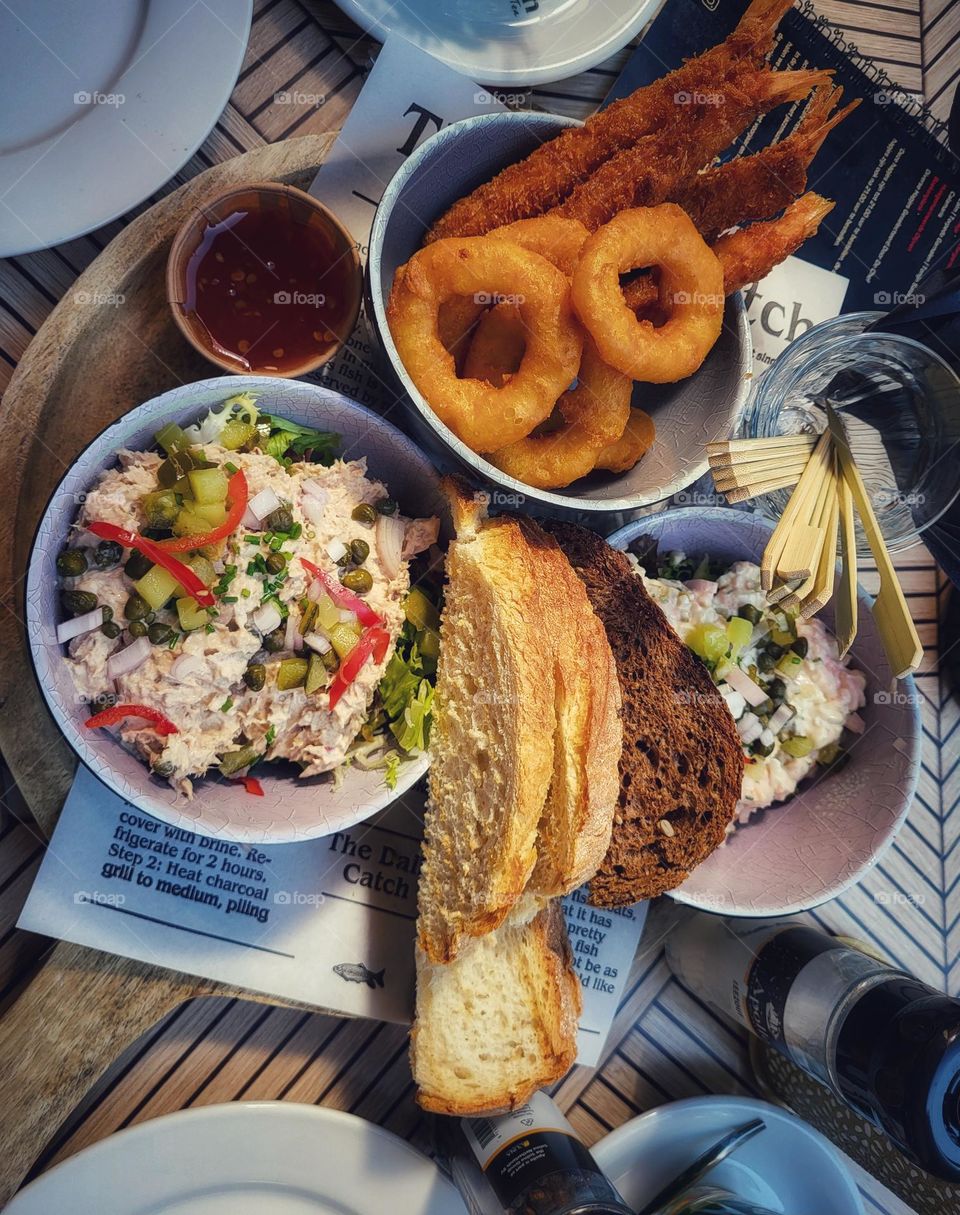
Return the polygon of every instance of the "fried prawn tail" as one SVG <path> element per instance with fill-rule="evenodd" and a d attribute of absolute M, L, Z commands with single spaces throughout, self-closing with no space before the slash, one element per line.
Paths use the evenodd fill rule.
<path fill-rule="evenodd" d="M 778 218 L 754 224 L 719 238 L 712 247 L 720 261 L 724 276 L 724 292 L 728 295 L 762 279 L 777 265 L 795 252 L 805 241 L 816 233 L 824 219 L 835 206 L 834 202 L 810 191 L 795 201 Z"/>

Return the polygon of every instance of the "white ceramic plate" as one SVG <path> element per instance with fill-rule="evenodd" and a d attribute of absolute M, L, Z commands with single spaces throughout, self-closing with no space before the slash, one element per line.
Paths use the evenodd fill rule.
<path fill-rule="evenodd" d="M 9 256 L 57 244 L 99 227 L 143 201 L 172 177 L 204 141 L 228 100 L 243 60 L 251 22 L 253 0 L 86 0 L 79 4 L 19 2 L 0 5 L 0 256 Z"/>
<path fill-rule="evenodd" d="M 7 1215 L 49 1215 L 57 1210 L 75 1215 L 265 1215 L 379 1215 L 388 1210 L 408 1215 L 465 1215 L 460 1195 L 429 1160 L 394 1135 L 352 1115 L 318 1107 L 285 1102 L 244 1102 L 189 1110 L 152 1120 L 118 1133 L 68 1159 L 24 1189 L 6 1208 Z"/>
<path fill-rule="evenodd" d="M 738 1196 L 775 1211 L 823 1215 L 864 1215 L 860 1196 L 839 1152 L 819 1133 L 799 1119 L 767 1103 L 747 1098 L 711 1096 L 677 1101 L 652 1110 L 618 1128 L 591 1149 L 596 1160 L 632 1208 L 639 1209 L 653 1199 L 661 1189 L 729 1131 L 759 1116 L 767 1129 L 739 1148 L 704 1178 Z"/>
<path fill-rule="evenodd" d="M 601 5 L 592 0 L 410 0 L 337 0 L 338 6 L 368 32 L 381 41 L 394 31 L 461 73 L 483 84 L 520 87 L 554 81 L 589 69 L 616 52 L 640 31 L 658 7 L 661 0 L 606 0 Z"/>

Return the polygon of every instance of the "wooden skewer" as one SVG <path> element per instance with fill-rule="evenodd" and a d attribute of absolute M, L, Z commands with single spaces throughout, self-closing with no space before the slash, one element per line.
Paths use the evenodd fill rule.
<path fill-rule="evenodd" d="M 733 504 L 748 500 L 759 495 L 794 486 L 797 482 L 798 476 L 789 475 L 783 478 L 735 489 L 719 491 L 724 493 L 729 503 Z"/>
<path fill-rule="evenodd" d="M 838 518 L 842 561 L 840 582 L 834 608 L 834 625 L 838 646 L 839 657 L 843 657 L 849 650 L 856 636 L 858 624 L 857 571 L 857 553 L 852 494 L 845 478 L 841 475 L 838 486 Z"/>
<path fill-rule="evenodd" d="M 770 451 L 783 451 L 797 449 L 812 451 L 817 441 L 817 436 L 810 434 L 771 436 L 766 438 L 746 439 L 731 439 L 712 442 L 706 445 L 707 455 L 716 454 L 749 453 L 766 449 Z"/>
<path fill-rule="evenodd" d="M 773 588 L 768 592 L 767 599 L 770 604 L 777 604 L 783 601 L 789 601 L 794 594 L 797 588 L 801 583 L 799 579 L 785 582 Z"/>
<path fill-rule="evenodd" d="M 798 523 L 805 524 L 810 515 L 810 500 L 816 493 L 825 470 L 831 441 L 829 433 L 825 431 L 820 437 L 812 454 L 765 550 L 761 562 L 761 587 L 768 591 L 772 589 L 774 580 L 774 571 L 782 568 L 781 556 L 791 536 L 792 531 Z M 806 577 L 811 572 L 808 568 L 805 573 L 798 572 L 792 576 Z M 787 577 L 785 565 L 781 577 Z"/>
<path fill-rule="evenodd" d="M 784 459 L 751 463 L 746 465 L 737 464 L 721 468 L 712 468 L 713 478 L 718 489 L 729 488 L 741 488 L 770 479 L 778 479 L 787 475 L 795 475 L 798 479 L 807 461 L 805 457 L 797 462 Z"/>
<path fill-rule="evenodd" d="M 865 486 L 853 459 L 841 422 L 828 403 L 827 413 L 840 461 L 843 478 L 849 487 L 855 508 L 860 516 L 881 581 L 880 589 L 874 604 L 873 612 L 894 677 L 901 678 L 917 669 L 922 659 L 922 647 L 891 559 L 887 550 Z"/>
<path fill-rule="evenodd" d="M 765 449 L 753 452 L 718 454 L 708 455 L 708 461 L 711 468 L 717 471 L 740 469 L 750 469 L 773 463 L 797 465 L 802 467 L 809 458 L 810 452 L 805 448 L 779 452 Z"/>
<path fill-rule="evenodd" d="M 830 506 L 830 513 L 827 521 L 824 543 L 812 588 L 800 605 L 800 614 L 802 619 L 806 620 L 811 618 L 829 602 L 833 594 L 836 574 L 836 557 L 839 514 L 839 477 L 834 482 L 835 489 Z"/>
<path fill-rule="evenodd" d="M 838 469 L 835 452 L 831 448 L 830 459 L 830 472 L 823 485 L 823 490 L 818 499 L 816 523 L 819 533 L 818 549 L 812 573 L 785 600 L 785 607 L 800 608 L 809 598 L 819 586 L 824 572 L 824 554 L 829 551 L 830 569 L 834 568 L 836 560 L 836 521 L 833 517 L 837 502 L 838 482 Z"/>
<path fill-rule="evenodd" d="M 778 562 L 776 573 L 781 580 L 788 580 L 799 577 L 806 581 L 813 577 L 817 569 L 824 538 L 824 530 L 832 488 L 835 484 L 835 457 L 831 445 L 827 451 L 827 458 L 815 490 L 806 500 L 811 503 L 807 526 L 798 526 L 792 530 Z"/>

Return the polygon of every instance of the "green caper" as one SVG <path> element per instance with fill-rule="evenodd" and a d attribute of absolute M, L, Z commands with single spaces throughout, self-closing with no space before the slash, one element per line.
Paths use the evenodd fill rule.
<path fill-rule="evenodd" d="M 108 605 L 102 605 L 102 618 L 105 623 L 113 620 L 114 614 L 113 608 Z"/>
<path fill-rule="evenodd" d="M 90 592 L 75 590 L 63 590 L 60 597 L 62 605 L 67 612 L 75 616 L 82 615 L 92 611 L 96 608 L 98 603 L 97 596 Z"/>
<path fill-rule="evenodd" d="M 377 519 L 377 511 L 372 504 L 364 503 L 360 503 L 351 511 L 351 518 L 355 521 L 371 526 L 375 524 Z"/>
<path fill-rule="evenodd" d="M 130 556 L 124 566 L 124 571 L 131 580 L 136 580 L 143 577 L 153 566 L 153 563 L 146 558 L 139 550 L 133 549 Z"/>
<path fill-rule="evenodd" d="M 398 508 L 398 504 L 396 500 L 389 497 L 385 497 L 380 499 L 374 504 L 376 512 L 381 515 L 391 516 L 397 513 Z"/>
<path fill-rule="evenodd" d="M 137 620 L 132 622 L 127 626 L 127 630 L 132 638 L 138 638 L 147 636 L 148 630 L 148 626 L 145 621 Z"/>
<path fill-rule="evenodd" d="M 122 546 L 115 541 L 103 540 L 95 548 L 93 554 L 94 564 L 101 569 L 106 569 L 118 564 L 122 558 L 123 552 Z"/>
<path fill-rule="evenodd" d="M 88 563 L 86 554 L 83 549 L 73 548 L 67 548 L 56 557 L 56 567 L 58 574 L 64 577 L 78 577 L 86 571 Z"/>
<path fill-rule="evenodd" d="M 742 618 L 748 620 L 751 624 L 756 625 L 759 623 L 762 617 L 762 613 L 758 608 L 751 604 L 744 604 L 738 611 L 737 615 Z"/>
<path fill-rule="evenodd" d="M 281 627 L 263 637 L 263 648 L 271 653 L 276 653 L 282 651 L 285 647 L 285 629 Z"/>
<path fill-rule="evenodd" d="M 162 779 L 167 779 L 172 776 L 175 769 L 174 764 L 170 761 L 159 760 L 152 765 L 151 770 L 154 775 Z"/>
<path fill-rule="evenodd" d="M 250 690 L 257 692 L 263 689 L 266 679 L 266 666 L 262 663 L 250 663 L 246 669 L 243 676 L 243 681 Z"/>
<path fill-rule="evenodd" d="M 774 642 L 768 642 L 765 647 L 765 652 L 772 657 L 775 664 L 785 654 L 785 647 Z"/>
<path fill-rule="evenodd" d="M 171 626 L 162 622 L 157 621 L 149 625 L 147 635 L 150 642 L 155 645 L 162 645 L 168 643 L 173 635 L 173 630 Z"/>
<path fill-rule="evenodd" d="M 106 637 L 113 640 L 120 636 L 122 629 L 116 622 L 110 621 L 104 621 L 100 628 L 100 632 Z"/>
<path fill-rule="evenodd" d="M 124 607 L 124 616 L 129 621 L 139 621 L 144 619 L 150 613 L 150 607 L 146 600 L 138 594 L 134 593 L 128 599 Z"/>
<path fill-rule="evenodd" d="M 335 672 L 339 666 L 339 659 L 335 651 L 332 647 L 320 656 L 325 668 L 328 672 Z"/>
<path fill-rule="evenodd" d="M 757 661 L 758 671 L 767 673 L 775 669 L 778 658 L 770 653 L 769 650 L 765 650 L 758 654 Z"/>
<path fill-rule="evenodd" d="M 764 744 L 758 741 L 751 745 L 750 750 L 752 755 L 760 757 L 767 757 L 772 754 L 776 743 Z"/>
<path fill-rule="evenodd" d="M 803 660 L 807 655 L 809 646 L 807 638 L 803 637 L 798 637 L 790 646 L 791 651 Z"/>
<path fill-rule="evenodd" d="M 358 565 L 362 565 L 366 560 L 369 555 L 370 549 L 370 545 L 360 537 L 350 540 L 349 547 L 353 561 Z"/>
<path fill-rule="evenodd" d="M 277 508 L 267 516 L 266 523 L 269 530 L 277 532 L 289 532 L 293 526 L 294 522 L 292 513 L 288 507 L 282 506 Z"/>
<path fill-rule="evenodd" d="M 265 559 L 266 568 L 270 573 L 275 575 L 283 571 L 286 567 L 286 561 L 282 554 L 272 552 Z"/>
<path fill-rule="evenodd" d="M 369 592 L 373 585 L 372 575 L 366 569 L 352 569 L 341 571 L 339 579 L 343 586 L 352 591 L 361 594 Z"/>
<path fill-rule="evenodd" d="M 773 701 L 776 706 L 782 703 L 786 695 L 786 684 L 781 678 L 775 678 L 768 683 L 766 688 L 769 698 Z"/>

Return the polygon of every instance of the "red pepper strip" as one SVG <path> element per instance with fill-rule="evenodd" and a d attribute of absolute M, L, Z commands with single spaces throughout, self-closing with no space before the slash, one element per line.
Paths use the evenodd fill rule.
<path fill-rule="evenodd" d="M 363 626 L 381 626 L 383 622 L 382 618 L 362 599 L 335 581 L 315 564 L 302 557 L 300 561 L 311 576 L 320 580 L 327 594 L 337 607 L 354 612 Z"/>
<path fill-rule="evenodd" d="M 215 543 L 225 538 L 238 528 L 246 511 L 248 500 L 248 487 L 245 475 L 241 469 L 229 477 L 228 490 L 229 509 L 224 523 L 205 533 L 162 541 L 160 546 L 168 552 L 185 552 Z"/>
<path fill-rule="evenodd" d="M 340 665 L 330 686 L 329 697 L 329 709 L 333 709 L 347 689 L 356 679 L 365 662 L 372 655 L 377 663 L 381 662 L 389 645 L 390 637 L 386 630 L 376 627 L 372 627 L 364 631 L 357 643 Z"/>
<path fill-rule="evenodd" d="M 188 593 L 194 597 L 199 605 L 206 607 L 215 607 L 215 600 L 212 592 L 201 580 L 193 569 L 166 551 L 157 543 L 137 533 L 106 522 L 94 522 L 88 525 L 88 530 L 102 539 L 111 540 L 127 548 L 136 548 L 147 558 L 166 569 Z"/>
<path fill-rule="evenodd" d="M 84 723 L 87 728 L 98 728 L 116 724 L 128 717 L 141 718 L 151 723 L 158 734 L 165 736 L 179 733 L 178 728 L 167 718 L 157 711 L 146 706 L 134 704 L 117 704 L 90 717 Z"/>
<path fill-rule="evenodd" d="M 247 794 L 262 797 L 264 796 L 264 791 L 260 782 L 257 778 L 250 776 L 246 776 L 230 783 L 242 784 Z"/>

